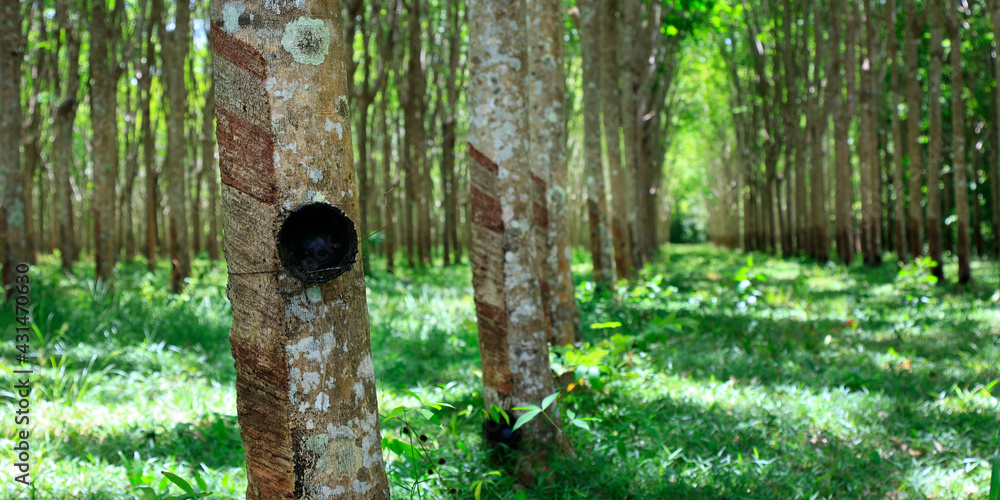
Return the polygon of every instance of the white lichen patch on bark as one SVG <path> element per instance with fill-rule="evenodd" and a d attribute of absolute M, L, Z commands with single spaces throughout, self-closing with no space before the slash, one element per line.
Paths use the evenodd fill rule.
<path fill-rule="evenodd" d="M 232 3 L 228 3 L 223 6 L 222 29 L 226 32 L 231 34 L 236 32 L 239 28 L 239 18 L 245 10 L 246 6 L 241 2 L 236 2 Z"/>
<path fill-rule="evenodd" d="M 304 64 L 318 65 L 322 64 L 329 50 L 330 38 L 330 30 L 321 19 L 312 19 L 302 15 L 296 20 L 288 23 L 281 41 L 282 47 L 291 54 L 295 61 Z"/>

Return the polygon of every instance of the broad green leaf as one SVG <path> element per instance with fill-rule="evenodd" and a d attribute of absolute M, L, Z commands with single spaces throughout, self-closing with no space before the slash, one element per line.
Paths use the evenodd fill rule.
<path fill-rule="evenodd" d="M 546 409 L 559 397 L 560 393 L 556 392 L 546 397 L 542 402 L 541 408 L 544 410 Z"/>
<path fill-rule="evenodd" d="M 166 471 L 161 471 L 164 476 L 179 487 L 185 492 L 193 496 L 195 493 L 194 488 L 185 480 L 173 473 Z"/>
<path fill-rule="evenodd" d="M 542 409 L 534 409 L 529 411 L 528 411 L 520 416 L 512 428 L 513 432 L 517 430 L 522 426 L 527 423 L 540 413 L 541 413 Z"/>

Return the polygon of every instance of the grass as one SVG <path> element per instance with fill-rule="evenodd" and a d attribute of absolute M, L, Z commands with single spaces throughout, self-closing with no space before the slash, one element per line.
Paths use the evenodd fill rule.
<path fill-rule="evenodd" d="M 477 489 L 483 498 L 986 498 L 1000 427 L 996 380 L 1000 380 L 1000 314 L 995 263 L 975 262 L 976 285 L 961 292 L 951 285 L 927 286 L 925 268 L 848 268 L 766 256 L 731 253 L 704 246 L 670 246 L 636 279 L 609 293 L 597 293 L 590 282 L 586 255 L 575 256 L 584 343 L 576 349 L 557 349 L 552 361 L 559 371 L 575 371 L 575 383 L 559 398 L 564 412 L 600 420 L 566 428 L 577 455 L 556 460 L 537 487 L 516 487 L 509 466 L 483 446 L 480 434 L 482 397 L 469 266 L 400 271 L 394 276 L 381 275 L 377 259 L 367 285 L 381 411 L 390 479 L 396 498 L 473 498 Z M 215 498 L 243 498 L 247 483 L 235 407 L 235 377 L 227 336 L 232 314 L 225 296 L 225 265 L 198 260 L 187 293 L 169 295 L 165 262 L 148 274 L 142 261 L 118 265 L 114 290 L 60 274 L 56 259 L 46 258 L 32 272 L 34 315 L 40 334 L 32 344 L 39 366 L 31 410 L 34 490 L 37 498 L 140 498 L 131 486 L 145 484 L 178 494 L 159 471 L 202 477 Z M 8 417 L 0 421 L 0 449 L 7 462 L 14 426 Z M 11 467 L 0 468 L 0 498 L 14 497 Z M 0 391 L 15 385 L 11 363 L 0 364 Z M 12 412 L 12 394 L 0 392 L 4 413 Z M 75 276 L 93 276 L 93 265 L 79 264 Z M 9 306 L 0 313 L 0 324 L 13 324 Z M 13 360 L 13 346 L 6 342 L 0 356 Z"/>

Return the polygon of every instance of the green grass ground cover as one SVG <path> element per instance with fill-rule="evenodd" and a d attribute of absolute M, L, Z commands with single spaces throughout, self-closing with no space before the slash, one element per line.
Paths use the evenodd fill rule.
<path fill-rule="evenodd" d="M 367 281 L 381 413 L 389 417 L 383 425 L 390 478 L 396 498 L 530 498 L 985 498 L 1000 427 L 996 380 L 1000 379 L 1000 314 L 995 263 L 975 262 L 976 285 L 965 291 L 923 284 L 926 269 L 841 267 L 755 255 L 750 266 L 746 256 L 701 246 L 671 246 L 635 280 L 610 293 L 595 293 L 585 255 L 575 265 L 585 344 L 578 348 L 554 350 L 554 367 L 574 373 L 572 390 L 563 387 L 560 403 L 577 418 L 598 418 L 565 427 L 577 455 L 554 462 L 537 488 L 516 488 L 510 471 L 482 445 L 480 375 L 469 267 L 463 266 L 381 275 L 379 261 Z M 215 498 L 243 498 L 246 480 L 235 406 L 235 377 L 227 336 L 232 316 L 225 295 L 225 265 L 198 261 L 187 293 L 168 295 L 166 263 L 150 274 L 142 262 L 119 265 L 114 291 L 61 273 L 55 260 L 47 257 L 33 272 L 32 298 L 39 335 L 31 344 L 40 365 L 32 403 L 33 476 L 36 498 L 141 498 L 135 484 L 179 494 L 160 471 L 202 478 Z M 13 343 L 3 339 L 0 391 L 14 387 Z M 13 422 L 6 415 L 0 423 L 0 456 L 9 465 Z M 0 467 L 0 498 L 14 498 L 12 468 Z M 11 393 L 0 392 L 4 415 L 13 413 Z M 9 307 L 0 312 L 0 325 L 14 324 Z M 80 264 L 76 276 L 93 276 L 92 265 Z"/>

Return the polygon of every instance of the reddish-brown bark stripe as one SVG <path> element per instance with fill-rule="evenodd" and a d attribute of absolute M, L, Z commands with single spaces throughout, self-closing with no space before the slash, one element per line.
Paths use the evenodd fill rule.
<path fill-rule="evenodd" d="M 217 136 L 220 151 L 219 164 L 222 182 L 262 202 L 271 204 L 275 202 L 273 139 L 268 130 L 248 122 L 223 108 L 217 108 L 218 121 Z"/>
<path fill-rule="evenodd" d="M 478 164 L 494 174 L 497 174 L 499 169 L 497 164 L 477 149 L 470 143 L 467 143 L 468 150 L 471 157 Z"/>
<path fill-rule="evenodd" d="M 471 190 L 472 216 L 473 223 L 496 232 L 503 232 L 504 228 L 501 205 L 498 199 L 492 197 L 472 186 Z"/>
<path fill-rule="evenodd" d="M 541 188 L 543 194 L 547 189 L 547 185 L 545 181 L 534 173 L 532 173 L 531 176 L 532 181 L 537 185 L 537 187 Z"/>
<path fill-rule="evenodd" d="M 216 56 L 221 55 L 237 66 L 249 72 L 262 80 L 267 76 L 267 65 L 262 55 L 251 46 L 227 34 L 217 22 L 211 22 L 210 38 Z"/>
<path fill-rule="evenodd" d="M 548 216 L 548 209 L 537 202 L 533 203 L 534 215 L 534 224 L 541 228 L 548 228 L 549 223 Z"/>

